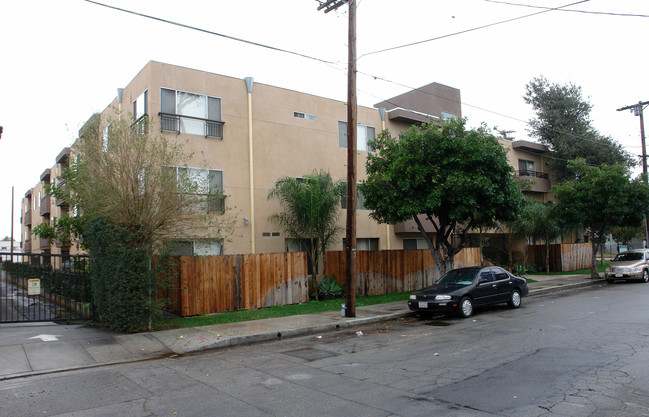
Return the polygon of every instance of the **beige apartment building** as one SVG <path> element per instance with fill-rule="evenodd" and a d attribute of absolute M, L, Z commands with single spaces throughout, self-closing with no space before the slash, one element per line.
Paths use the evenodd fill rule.
<path fill-rule="evenodd" d="M 296 178 L 321 170 L 328 171 L 334 179 L 347 179 L 346 103 L 256 82 L 251 77 L 242 79 L 151 61 L 124 87 L 101 115 L 106 120 L 118 113 L 123 117 L 131 117 L 134 123 L 148 115 L 151 134 L 163 135 L 182 144 L 196 156 L 188 164 L 193 174 L 217 179 L 210 186 L 219 187 L 225 195 L 225 215 L 235 216 L 235 230 L 227 242 L 203 236 L 179 236 L 182 253 L 195 255 L 281 252 L 298 249 L 268 217 L 280 210 L 279 202 L 266 198 L 276 179 L 287 176 Z M 368 153 L 367 142 L 386 128 L 393 136 L 413 124 L 437 119 L 462 117 L 460 90 L 437 83 L 433 83 L 376 104 L 373 108 L 358 106 L 358 181 L 366 179 L 364 167 Z M 70 208 L 44 193 L 44 186 L 56 179 L 71 157 L 67 147 L 56 157 L 54 166 L 44 171 L 38 184 L 26 193 L 22 205 L 22 232 L 23 252 L 46 253 L 74 253 L 75 249 L 44 242 L 30 233 L 39 224 L 70 213 Z M 423 243 L 412 221 L 390 226 L 379 224 L 371 219 L 359 196 L 357 210 L 357 250 L 409 249 L 418 247 Z M 510 162 L 518 174 L 535 179 L 531 194 L 540 201 L 548 201 L 550 184 L 544 159 L 545 148 L 532 142 L 501 140 L 509 150 Z M 340 226 L 344 228 L 345 210 L 341 200 Z M 342 236 L 333 250 L 343 250 Z"/>

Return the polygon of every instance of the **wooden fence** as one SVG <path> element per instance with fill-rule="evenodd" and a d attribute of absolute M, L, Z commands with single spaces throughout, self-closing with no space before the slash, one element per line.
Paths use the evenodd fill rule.
<path fill-rule="evenodd" d="M 178 264 L 177 278 L 166 295 L 171 301 L 170 310 L 182 316 L 187 316 L 266 307 L 284 304 L 308 302 L 308 280 L 306 252 L 286 253 L 210 256 L 200 257 L 184 256 L 178 257 Z"/>
<path fill-rule="evenodd" d="M 572 271 L 590 268 L 592 260 L 592 248 L 590 243 L 575 243 L 573 244 L 555 244 L 550 246 L 550 271 L 556 272 L 567 271 Z M 541 268 L 545 269 L 545 258 L 546 250 L 545 245 L 530 245 L 528 248 L 528 262 L 536 265 Z"/>
<path fill-rule="evenodd" d="M 358 295 L 376 295 L 409 291 L 431 285 L 440 278 L 429 250 L 386 250 L 382 251 L 356 251 L 356 291 Z M 327 253 L 327 275 L 334 274 L 336 281 L 342 284 L 345 282 L 345 251 L 332 251 Z M 455 268 L 480 265 L 480 248 L 464 248 L 455 258 Z"/>

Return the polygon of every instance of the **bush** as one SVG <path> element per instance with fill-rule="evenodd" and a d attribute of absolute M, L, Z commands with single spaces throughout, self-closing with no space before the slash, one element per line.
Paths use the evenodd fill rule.
<path fill-rule="evenodd" d="M 344 294 L 344 286 L 335 281 L 335 276 L 331 275 L 318 283 L 317 285 L 317 289 L 319 296 L 319 298 L 323 300 L 341 298 Z"/>
<path fill-rule="evenodd" d="M 93 299 L 95 303 L 96 311 L 100 318 L 115 330 L 126 332 L 135 332 L 149 329 L 149 324 L 162 316 L 162 301 L 156 299 L 154 292 L 158 286 L 157 272 L 151 265 L 152 254 L 150 248 L 143 246 L 137 232 L 130 231 L 110 223 L 103 219 L 98 219 L 90 223 L 84 231 L 84 242 L 89 248 Z"/>

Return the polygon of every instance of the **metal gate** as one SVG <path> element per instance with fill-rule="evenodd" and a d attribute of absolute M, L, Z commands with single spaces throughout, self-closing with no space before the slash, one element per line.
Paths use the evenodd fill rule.
<path fill-rule="evenodd" d="M 22 254 L 1 252 L 0 299 L 0 322 L 75 321 L 92 319 L 94 313 L 88 269 L 88 257 L 80 255 Z"/>

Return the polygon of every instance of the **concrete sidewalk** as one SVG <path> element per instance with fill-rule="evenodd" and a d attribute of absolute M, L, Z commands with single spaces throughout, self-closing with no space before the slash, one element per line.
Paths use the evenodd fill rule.
<path fill-rule="evenodd" d="M 261 320 L 137 334 L 122 334 L 101 328 L 82 325 L 60 325 L 52 323 L 12 324 L 0 324 L 0 329 L 3 336 L 0 340 L 0 380 L 54 372 L 150 359 L 177 354 L 184 354 L 239 345 L 348 328 L 383 321 L 391 320 L 412 315 L 405 301 L 357 308 L 355 318 L 341 317 L 340 310 L 336 311 Z M 585 286 L 604 283 L 604 279 L 592 279 L 587 275 L 532 276 L 537 282 L 529 283 L 530 297 Z"/>

